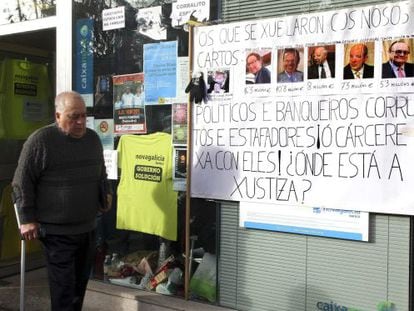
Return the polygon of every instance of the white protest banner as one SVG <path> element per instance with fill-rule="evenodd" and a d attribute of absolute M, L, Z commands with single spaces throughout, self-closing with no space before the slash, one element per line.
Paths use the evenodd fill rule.
<path fill-rule="evenodd" d="M 227 200 L 313 206 L 384 213 L 393 213 L 414 215 L 414 198 L 409 194 L 414 185 L 414 171 L 411 159 L 414 154 L 414 73 L 411 69 L 413 60 L 409 52 L 414 46 L 412 37 L 414 5 L 410 1 L 310 14 L 194 28 L 194 71 L 202 71 L 206 78 L 209 71 L 226 72 L 229 88 L 225 93 L 211 93 L 208 102 L 193 106 L 192 177 L 191 196 Z M 354 56 L 352 47 L 361 43 L 368 47 L 363 79 L 348 79 L 346 69 Z M 316 61 L 319 47 L 323 47 L 330 63 L 327 77 L 319 79 L 312 76 L 312 69 Z M 407 58 L 405 77 L 395 78 L 388 75 L 386 68 L 392 57 Z M 295 81 L 283 80 L 286 53 L 295 50 L 298 75 Z M 248 71 L 255 61 L 247 60 L 251 52 L 259 54 L 256 62 L 267 68 L 268 73 L 259 78 Z M 370 72 L 368 64 L 373 66 L 371 76 L 366 75 Z"/>

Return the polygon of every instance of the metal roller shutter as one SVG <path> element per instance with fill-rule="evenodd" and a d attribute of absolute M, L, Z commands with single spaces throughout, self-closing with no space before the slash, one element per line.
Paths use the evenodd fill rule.
<path fill-rule="evenodd" d="M 322 303 L 343 305 L 361 310 L 373 310 L 378 303 L 388 300 L 396 304 L 398 310 L 409 310 L 409 263 L 410 241 L 410 217 L 378 215 L 372 214 L 370 219 L 371 237 L 369 243 L 342 240 L 239 228 L 238 223 L 238 204 L 233 202 L 222 202 L 221 207 L 220 246 L 218 270 L 219 298 L 220 305 L 241 310 L 267 311 L 271 310 L 284 311 L 300 310 L 311 311 L 318 310 L 316 306 L 318 302 Z"/>

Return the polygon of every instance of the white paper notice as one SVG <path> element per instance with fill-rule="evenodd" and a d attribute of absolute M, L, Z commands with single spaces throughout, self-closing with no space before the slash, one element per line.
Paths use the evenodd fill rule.
<path fill-rule="evenodd" d="M 125 8 L 124 6 L 120 6 L 115 8 L 103 10 L 102 15 L 103 31 L 106 31 L 116 29 L 125 28 Z"/>
<path fill-rule="evenodd" d="M 113 180 L 117 180 L 118 178 L 118 168 L 117 161 L 118 157 L 117 150 L 104 150 L 104 157 L 107 175 L 108 175 L 108 179 Z"/>

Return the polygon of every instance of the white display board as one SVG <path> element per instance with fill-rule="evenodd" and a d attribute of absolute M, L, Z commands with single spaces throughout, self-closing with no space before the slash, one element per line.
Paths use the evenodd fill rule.
<path fill-rule="evenodd" d="M 396 40 L 405 40 L 409 47 L 413 46 L 414 4 L 408 1 L 388 4 L 219 25 L 198 27 L 194 29 L 193 71 L 201 71 L 209 84 L 215 72 L 224 72 L 228 81 L 228 90 L 209 94 L 209 101 L 193 105 L 192 175 L 191 196 L 198 197 L 238 201 L 314 206 L 350 210 L 414 215 L 414 199 L 411 192 L 414 187 L 414 172 L 412 159 L 414 155 L 414 77 L 384 78 L 383 64 L 388 62 L 390 45 Z M 361 79 L 345 79 L 344 68 L 349 60 L 349 47 L 362 42 L 368 46 L 374 77 Z M 298 69 L 303 73 L 303 80 L 295 83 L 278 82 L 283 64 L 283 51 L 294 47 L 299 53 Z M 328 50 L 334 65 L 330 79 L 310 79 L 311 63 L 318 46 L 323 46 Z M 251 77 L 246 72 L 246 57 L 253 51 L 259 53 L 271 76 L 269 83 L 249 84 Z M 408 61 L 412 62 L 412 56 L 408 54 Z"/>
<path fill-rule="evenodd" d="M 240 202 L 240 212 L 239 225 L 241 227 L 291 233 L 344 239 L 362 241 L 368 241 L 369 237 L 369 213 L 349 210 L 343 210 L 328 208 L 312 207 L 296 206 L 293 208 L 289 206 L 248 202 Z"/>

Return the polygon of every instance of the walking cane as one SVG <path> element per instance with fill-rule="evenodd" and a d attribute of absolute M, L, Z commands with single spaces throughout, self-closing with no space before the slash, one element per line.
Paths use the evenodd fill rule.
<path fill-rule="evenodd" d="M 20 301 L 19 299 L 20 307 L 20 311 L 24 311 L 25 306 L 24 302 L 25 296 L 25 274 L 26 246 L 25 240 L 22 235 L 21 237 L 20 230 L 21 224 L 16 202 L 16 201 L 13 195 L 13 203 L 16 216 L 17 224 L 18 224 L 19 234 L 21 238 L 21 251 L 20 272 Z"/>

